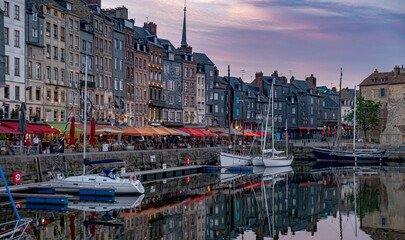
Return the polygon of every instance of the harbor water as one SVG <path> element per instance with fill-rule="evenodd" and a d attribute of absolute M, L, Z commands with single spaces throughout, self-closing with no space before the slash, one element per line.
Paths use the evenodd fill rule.
<path fill-rule="evenodd" d="M 33 219 L 23 239 L 165 239 L 169 240 L 184 239 L 374 239 L 405 239 L 405 206 L 402 201 L 405 197 L 405 168 L 398 166 L 368 166 L 355 168 L 346 166 L 330 167 L 323 165 L 319 167 L 296 163 L 292 168 L 288 167 L 268 169 L 262 168 L 253 168 L 253 173 L 230 172 L 224 169 L 215 169 L 215 173 L 200 173 L 179 177 L 144 182 L 146 193 L 138 196 L 118 196 L 100 199 L 86 199 L 76 196 L 70 196 L 68 205 L 27 203 L 25 199 L 15 199 L 21 218 Z M 2 197 L 0 223 L 17 219 L 7 199 Z"/>

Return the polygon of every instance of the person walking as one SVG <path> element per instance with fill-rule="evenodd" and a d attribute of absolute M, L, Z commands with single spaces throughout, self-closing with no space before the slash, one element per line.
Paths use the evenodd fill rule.
<path fill-rule="evenodd" d="M 28 136 L 25 142 L 26 149 L 26 153 L 28 156 L 30 152 L 31 142 L 30 137 Z"/>
<path fill-rule="evenodd" d="M 34 154 L 37 154 L 37 150 L 39 153 L 39 139 L 36 135 L 33 140 L 34 146 Z"/>

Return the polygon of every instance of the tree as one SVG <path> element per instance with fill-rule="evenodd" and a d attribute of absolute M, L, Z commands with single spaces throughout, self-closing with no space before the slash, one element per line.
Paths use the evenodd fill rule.
<path fill-rule="evenodd" d="M 371 130 L 373 128 L 378 126 L 379 122 L 379 109 L 381 105 L 380 101 L 376 103 L 374 101 L 370 100 L 365 100 L 363 97 L 359 96 L 361 97 L 357 97 L 356 104 L 357 102 L 356 118 L 356 122 L 360 127 L 363 130 L 365 138 L 367 138 L 367 131 Z M 354 111 L 352 111 L 351 111 L 345 118 L 346 121 L 353 121 L 354 115 Z M 354 106 L 350 107 L 353 110 Z"/>

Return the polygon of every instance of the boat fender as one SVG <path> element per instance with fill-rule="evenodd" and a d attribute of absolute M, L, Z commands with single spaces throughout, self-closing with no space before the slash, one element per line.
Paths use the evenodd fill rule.
<path fill-rule="evenodd" d="M 135 176 L 134 174 L 130 176 L 129 180 L 132 181 L 136 181 L 137 180 L 136 175 Z"/>

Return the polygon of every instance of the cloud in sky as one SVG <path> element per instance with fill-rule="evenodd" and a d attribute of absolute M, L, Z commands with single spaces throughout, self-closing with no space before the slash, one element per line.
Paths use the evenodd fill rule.
<path fill-rule="evenodd" d="M 339 70 L 343 66 L 344 76 L 344 86 L 351 86 L 360 82 L 377 68 L 381 71 L 391 71 L 395 65 L 405 64 L 404 58 L 405 52 L 405 1 L 397 0 L 293 0 L 289 1 L 275 0 L 188 0 L 187 4 L 187 40 L 195 52 L 205 52 L 218 67 L 222 76 L 226 74 L 227 65 L 231 64 L 231 75 L 240 77 L 242 68 L 245 72 L 244 81 L 250 81 L 255 72 L 262 71 L 269 76 L 275 69 L 289 78 L 291 74 L 300 79 L 312 73 L 318 77 L 319 84 L 338 86 Z M 124 5 L 129 9 L 129 16 L 136 19 L 136 25 L 142 26 L 147 17 L 158 25 L 158 37 L 170 39 L 175 46 L 180 46 L 183 17 L 184 0 L 123 0 L 119 1 L 103 0 L 102 8 L 111 8 Z"/>

